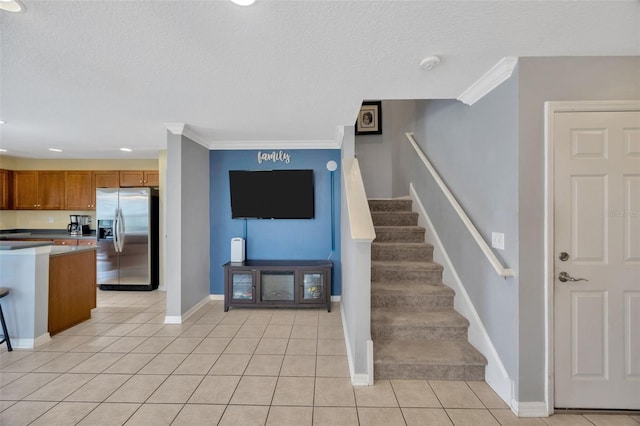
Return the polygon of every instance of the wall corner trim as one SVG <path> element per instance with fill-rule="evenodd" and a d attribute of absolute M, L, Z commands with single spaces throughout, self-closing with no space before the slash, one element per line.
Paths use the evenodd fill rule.
<path fill-rule="evenodd" d="M 512 56 L 503 58 L 481 77 L 476 81 L 461 94 L 456 98 L 460 101 L 470 106 L 477 102 L 509 78 L 510 78 L 518 62 L 518 57 L 510 57 Z"/>

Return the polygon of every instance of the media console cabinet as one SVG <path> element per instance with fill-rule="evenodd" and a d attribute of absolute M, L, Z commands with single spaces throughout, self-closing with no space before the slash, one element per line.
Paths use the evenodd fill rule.
<path fill-rule="evenodd" d="M 328 260 L 247 260 L 240 263 L 229 262 L 224 265 L 225 281 L 225 312 L 231 307 L 325 307 L 330 312 L 330 302 L 332 262 Z"/>

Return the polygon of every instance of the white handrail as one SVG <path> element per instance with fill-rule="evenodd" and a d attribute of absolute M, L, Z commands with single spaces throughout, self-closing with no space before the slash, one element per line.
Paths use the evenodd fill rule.
<path fill-rule="evenodd" d="M 351 236 L 354 241 L 366 241 L 370 242 L 374 240 L 376 236 L 361 175 L 358 160 L 354 158 L 345 158 L 343 161 L 343 170 L 349 221 L 351 225 Z"/>
<path fill-rule="evenodd" d="M 405 135 L 428 170 L 466 227 L 499 276 L 505 277 L 511 277 L 515 276 L 514 272 L 510 269 L 504 267 L 495 255 L 489 246 L 450 191 L 437 172 L 424 153 L 420 148 L 413 137 L 413 133 L 407 132 Z"/>

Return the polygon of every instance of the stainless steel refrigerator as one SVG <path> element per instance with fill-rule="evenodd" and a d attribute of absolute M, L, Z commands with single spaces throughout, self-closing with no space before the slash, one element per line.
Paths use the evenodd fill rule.
<path fill-rule="evenodd" d="M 97 242 L 97 282 L 101 290 L 151 290 L 158 287 L 159 264 L 158 255 L 158 191 L 151 188 L 98 188 L 96 195 Z"/>

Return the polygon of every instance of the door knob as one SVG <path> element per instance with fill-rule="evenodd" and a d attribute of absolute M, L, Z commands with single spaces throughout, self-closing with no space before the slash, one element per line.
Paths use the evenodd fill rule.
<path fill-rule="evenodd" d="M 572 282 L 585 281 L 589 281 L 588 279 L 580 278 L 574 278 L 570 276 L 567 272 L 560 272 L 558 278 L 561 282 Z"/>
<path fill-rule="evenodd" d="M 563 261 L 564 262 L 568 260 L 570 256 L 569 255 L 567 252 L 561 252 L 559 256 L 559 260 Z"/>

